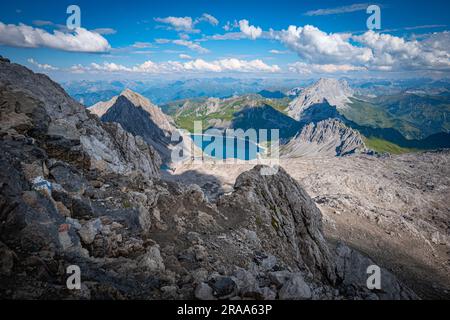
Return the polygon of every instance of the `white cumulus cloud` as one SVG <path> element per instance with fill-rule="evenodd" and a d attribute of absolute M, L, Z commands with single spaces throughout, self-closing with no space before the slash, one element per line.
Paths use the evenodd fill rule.
<path fill-rule="evenodd" d="M 198 33 L 199 31 L 194 28 L 194 22 L 192 18 L 187 16 L 185 17 L 178 17 L 168 16 L 170 17 L 162 18 L 155 18 L 155 21 L 169 25 L 172 28 L 177 31 L 180 31 L 190 33 Z"/>
<path fill-rule="evenodd" d="M 207 22 L 213 26 L 217 26 L 219 24 L 219 20 L 211 14 L 205 13 L 203 15 L 195 19 L 189 16 L 183 17 L 177 17 L 171 16 L 163 18 L 156 18 L 153 20 L 167 25 L 169 29 L 173 29 L 179 32 L 192 33 L 198 33 L 201 31 L 195 28 L 196 25 L 202 22 Z"/>
<path fill-rule="evenodd" d="M 35 60 L 33 58 L 29 58 L 27 61 L 32 65 L 36 66 L 39 69 L 49 71 L 55 71 L 60 69 L 58 68 L 48 64 L 43 64 L 39 63 Z"/>
<path fill-rule="evenodd" d="M 369 70 L 378 71 L 411 71 L 415 70 L 430 71 L 450 71 L 450 32 L 436 33 L 426 36 L 422 39 L 409 40 L 388 34 L 368 31 L 361 35 L 341 34 L 328 34 L 313 26 L 307 25 L 303 27 L 290 26 L 287 30 L 277 31 L 271 31 L 272 38 L 278 40 L 300 57 L 301 61 L 288 67 L 292 72 L 309 73 L 313 72 L 322 73 L 343 72 Z"/>
<path fill-rule="evenodd" d="M 308 75 L 310 74 L 333 73 L 344 73 L 354 71 L 363 71 L 368 70 L 364 67 L 360 67 L 347 64 L 340 65 L 336 64 L 322 64 L 324 65 L 316 64 L 312 64 L 301 62 L 297 62 L 289 65 L 289 71 L 296 73 L 304 74 Z"/>
<path fill-rule="evenodd" d="M 278 65 L 268 65 L 259 59 L 251 60 L 252 61 L 233 59 L 224 59 L 217 62 L 221 66 L 223 70 L 232 71 L 254 72 L 258 71 L 267 72 L 277 72 L 281 71 Z"/>
<path fill-rule="evenodd" d="M 356 46 L 351 44 L 348 38 L 352 35 L 344 34 L 340 34 L 326 33 L 311 25 L 307 25 L 303 27 L 291 26 L 286 30 L 278 31 L 272 31 L 272 37 L 282 43 L 288 48 L 297 53 L 300 57 L 308 62 L 319 64 L 333 64 L 356 63 L 366 63 L 372 59 L 372 52 L 370 49 Z"/>
<path fill-rule="evenodd" d="M 91 64 L 91 68 L 94 70 L 101 71 L 114 72 L 118 72 L 122 71 L 129 72 L 133 70 L 122 65 L 114 63 L 110 63 L 106 62 L 101 65 L 94 63 Z"/>
<path fill-rule="evenodd" d="M 254 40 L 262 36 L 262 30 L 260 27 L 256 27 L 252 25 L 249 25 L 249 21 L 244 19 L 245 20 L 240 20 L 239 23 L 240 31 L 245 35 L 250 38 Z"/>
<path fill-rule="evenodd" d="M 130 73 L 159 74 L 178 72 L 196 73 L 213 72 L 217 73 L 224 72 L 244 72 L 242 73 L 255 72 L 272 73 L 282 71 L 277 65 L 268 65 L 259 59 L 253 60 L 225 59 L 210 61 L 206 61 L 202 59 L 196 59 L 184 62 L 176 61 L 169 61 L 157 63 L 149 60 L 139 65 L 129 67 L 113 63 L 107 62 L 100 64 L 93 63 L 87 66 L 79 65 L 75 65 L 70 68 L 71 73 L 80 73 L 91 72 L 96 73 L 100 72 L 123 73 L 123 72 Z"/>
<path fill-rule="evenodd" d="M 383 34 L 372 31 L 368 31 L 362 35 L 353 37 L 353 40 L 358 42 L 373 51 L 372 58 L 367 65 L 370 69 L 379 70 L 408 71 L 409 70 L 423 70 L 450 71 L 450 37 L 448 32 L 436 33 L 421 41 L 417 40 L 408 41 L 402 38 L 388 34 Z"/>
<path fill-rule="evenodd" d="M 33 48 L 44 47 L 65 51 L 80 52 L 108 52 L 111 48 L 107 40 L 101 35 L 95 32 L 89 31 L 83 28 L 78 28 L 72 33 L 55 30 L 51 33 L 39 28 L 36 28 L 23 24 L 16 25 L 12 24 L 5 24 L 0 21 L 0 44 L 9 46 Z"/>

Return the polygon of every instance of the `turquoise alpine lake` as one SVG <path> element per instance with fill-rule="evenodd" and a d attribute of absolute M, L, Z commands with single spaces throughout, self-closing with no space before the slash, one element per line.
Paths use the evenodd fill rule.
<path fill-rule="evenodd" d="M 232 159 L 247 160 L 245 161 L 257 159 L 258 154 L 263 150 L 256 141 L 251 141 L 248 137 L 243 139 L 235 136 L 217 135 L 195 134 L 197 135 L 191 135 L 191 137 L 197 147 L 201 148 L 205 154 L 219 160 Z"/>

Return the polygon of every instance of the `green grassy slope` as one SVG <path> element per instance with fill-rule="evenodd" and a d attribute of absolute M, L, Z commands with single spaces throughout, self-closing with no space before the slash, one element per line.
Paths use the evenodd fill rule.
<path fill-rule="evenodd" d="M 194 121 L 202 121 L 202 125 L 204 129 L 211 127 L 209 123 L 216 120 L 221 121 L 227 121 L 232 122 L 235 118 L 236 114 L 247 108 L 256 108 L 265 106 L 269 106 L 278 111 L 284 113 L 290 101 L 289 98 L 276 99 L 274 98 L 263 98 L 262 96 L 255 94 L 247 95 L 220 100 L 218 109 L 213 112 L 207 107 L 208 102 L 207 99 L 196 99 L 177 101 L 162 106 L 163 111 L 172 116 L 177 126 L 191 132 L 193 131 Z"/>
<path fill-rule="evenodd" d="M 367 147 L 370 149 L 380 153 L 402 154 L 407 153 L 419 151 L 418 149 L 408 148 L 401 147 L 397 145 L 396 144 L 383 139 L 372 137 L 368 138 L 364 136 L 364 141 Z"/>

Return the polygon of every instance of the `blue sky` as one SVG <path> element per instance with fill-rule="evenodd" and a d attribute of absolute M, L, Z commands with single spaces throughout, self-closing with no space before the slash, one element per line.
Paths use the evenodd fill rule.
<path fill-rule="evenodd" d="M 366 21 L 369 16 L 365 10 L 371 3 L 364 1 L 235 1 L 231 0 L 151 1 L 18 1 L 2 3 L 0 15 L 0 54 L 35 70 L 62 78 L 86 78 L 99 77 L 114 78 L 153 77 L 185 75 L 202 76 L 213 74 L 234 75 L 252 75 L 301 77 L 329 74 L 361 76 L 428 75 L 447 77 L 450 67 L 450 40 L 449 29 L 450 3 L 446 1 L 376 1 L 381 8 L 382 30 L 368 31 Z M 66 10 L 73 3 L 81 8 L 81 32 L 73 32 L 64 28 L 67 17 Z"/>

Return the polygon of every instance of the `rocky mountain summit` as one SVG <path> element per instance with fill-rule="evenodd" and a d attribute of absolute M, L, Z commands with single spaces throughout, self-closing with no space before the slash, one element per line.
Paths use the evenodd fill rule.
<path fill-rule="evenodd" d="M 143 139 L 123 130 L 120 124 L 102 122 L 66 94 L 63 89 L 46 77 L 1 58 L 0 67 L 0 298 L 9 299 L 248 299 L 417 299 L 416 295 L 387 270 L 382 269 L 382 290 L 370 291 L 366 285 L 368 266 L 375 264 L 372 260 L 342 244 L 332 245 L 323 238 L 321 213 L 304 189 L 281 168 L 275 176 L 263 176 L 259 165 L 238 177 L 233 191 L 211 203 L 197 185 L 188 185 L 162 180 L 159 174 L 160 157 L 153 147 Z M 80 268 L 82 281 L 81 290 L 69 290 L 66 286 L 67 268 L 74 265 Z M 127 102 L 119 97 L 114 104 Z"/>
<path fill-rule="evenodd" d="M 356 153 L 366 152 L 366 148 L 363 139 L 359 132 L 348 127 L 340 120 L 334 118 L 321 121 L 316 123 L 312 122 L 308 124 L 291 140 L 287 144 L 283 145 L 280 153 L 283 157 L 288 158 L 311 156 L 344 156 Z"/>
<path fill-rule="evenodd" d="M 112 123 L 119 123 L 127 131 L 136 136 L 140 136 L 150 145 L 155 148 L 162 157 L 164 162 L 168 162 L 170 158 L 172 142 L 171 139 L 172 134 L 177 130 L 173 124 L 171 119 L 162 112 L 160 108 L 153 104 L 146 98 L 141 95 L 130 90 L 126 89 L 119 95 L 106 102 L 100 102 L 87 109 L 99 117 L 103 122 Z"/>
<path fill-rule="evenodd" d="M 288 115 L 297 120 L 302 120 L 302 113 L 310 107 L 316 104 L 321 104 L 327 101 L 330 105 L 340 109 L 346 108 L 346 104 L 350 102 L 349 98 L 353 96 L 354 92 L 345 80 L 327 79 L 323 78 L 311 86 L 302 90 L 298 96 L 289 104 L 288 111 Z"/>

